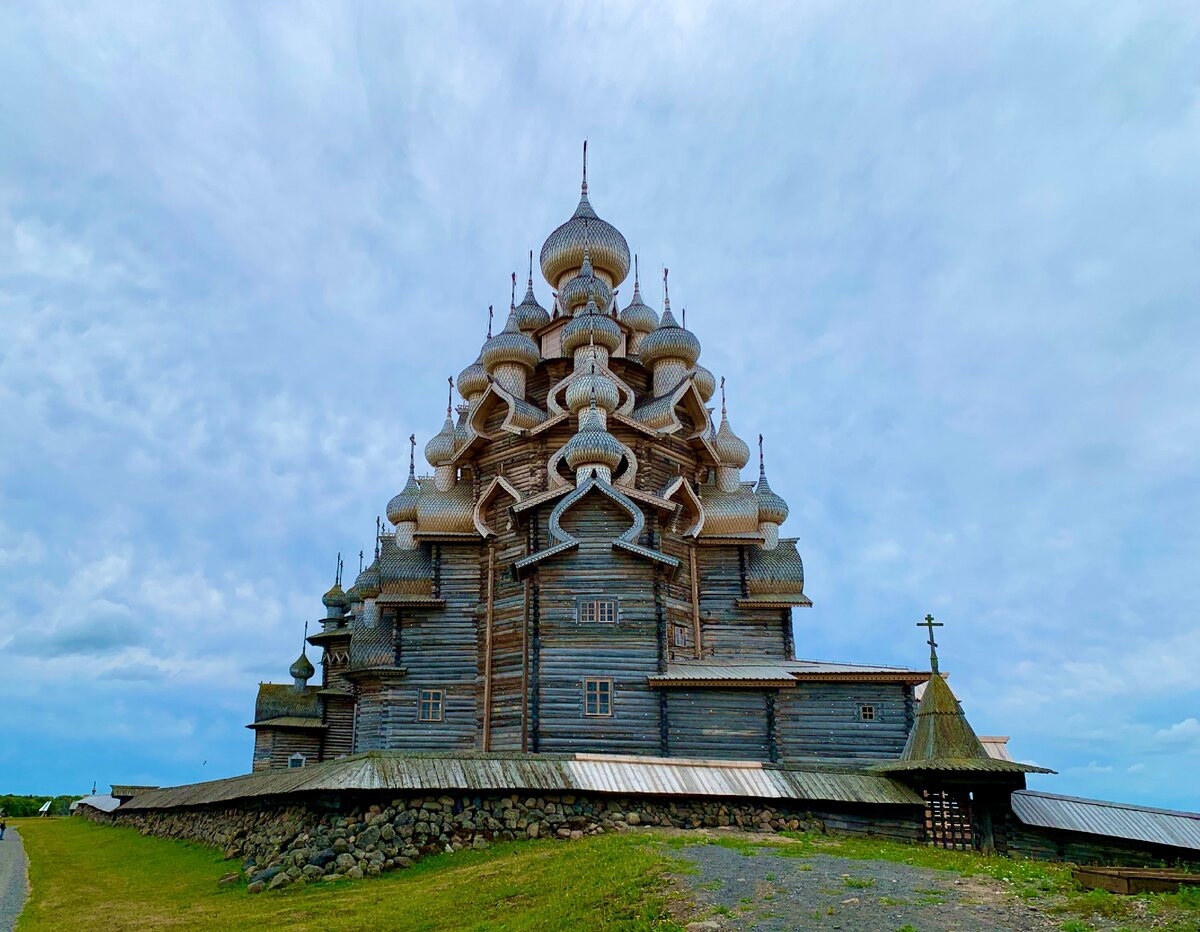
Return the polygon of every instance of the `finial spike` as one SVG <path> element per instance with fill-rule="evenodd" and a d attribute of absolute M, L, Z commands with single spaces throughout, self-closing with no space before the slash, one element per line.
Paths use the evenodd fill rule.
<path fill-rule="evenodd" d="M 363 561 L 364 553 L 362 549 L 360 549 L 359 556 L 359 572 L 361 575 L 363 568 Z"/>
<path fill-rule="evenodd" d="M 636 292 L 639 288 L 639 277 L 638 256 L 636 253 L 634 257 L 635 265 L 635 284 L 634 286 Z"/>
<path fill-rule="evenodd" d="M 304 633 L 302 641 L 302 655 L 306 654 L 307 637 L 307 633 L 309 625 L 309 622 L 306 620 L 304 624 Z"/>
<path fill-rule="evenodd" d="M 531 248 L 529 251 L 529 272 L 528 281 L 531 288 L 532 286 L 532 271 L 533 255 L 533 251 Z"/>
<path fill-rule="evenodd" d="M 452 414 L 453 398 L 453 386 L 454 382 L 453 377 L 448 377 L 449 388 L 448 391 L 447 418 L 450 418 Z"/>
<path fill-rule="evenodd" d="M 335 570 L 335 585 L 340 585 L 341 565 L 341 555 L 340 550 L 337 555 L 337 562 Z"/>
<path fill-rule="evenodd" d="M 726 406 L 725 383 L 725 378 L 723 375 L 720 380 L 721 402 L 721 410 L 723 419 L 727 417 Z"/>
<path fill-rule="evenodd" d="M 670 309 L 669 300 L 669 292 L 668 281 L 669 269 L 664 266 L 663 271 L 664 316 Z"/>
<path fill-rule="evenodd" d="M 927 628 L 929 636 L 928 641 L 930 648 L 930 668 L 933 675 L 940 675 L 937 654 L 937 645 L 934 635 L 933 629 L 936 627 L 943 627 L 944 623 L 936 622 L 931 614 L 927 614 L 922 622 L 917 622 L 917 627 L 923 627 Z"/>
<path fill-rule="evenodd" d="M 583 170 L 581 190 L 581 195 L 586 196 L 587 192 L 587 140 L 585 139 L 583 143 Z"/>
<path fill-rule="evenodd" d="M 377 515 L 376 524 L 375 553 L 375 559 L 378 559 L 380 555 L 380 545 L 382 530 L 382 526 L 381 517 Z"/>
<path fill-rule="evenodd" d="M 415 449 L 416 443 L 415 434 L 410 434 L 409 440 L 410 446 L 409 478 L 411 479 L 415 477 Z"/>
<path fill-rule="evenodd" d="M 686 330 L 686 318 L 687 310 L 685 305 L 682 310 L 682 321 L 681 326 Z"/>
<path fill-rule="evenodd" d="M 511 288 L 510 309 L 515 309 L 515 290 L 517 277 L 515 271 L 511 275 Z"/>
<path fill-rule="evenodd" d="M 487 338 L 491 340 L 493 325 L 493 305 L 488 305 L 488 323 Z"/>
<path fill-rule="evenodd" d="M 760 479 L 765 478 L 765 469 L 763 451 L 763 435 L 759 432 L 758 439 L 759 460 L 760 472 Z"/>

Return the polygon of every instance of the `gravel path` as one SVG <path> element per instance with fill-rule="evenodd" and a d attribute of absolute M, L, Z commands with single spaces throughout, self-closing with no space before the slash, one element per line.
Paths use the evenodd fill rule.
<path fill-rule="evenodd" d="M 694 864 L 696 872 L 674 877 L 698 905 L 690 929 L 753 929 L 771 932 L 786 930 L 853 930 L 857 932 L 894 932 L 907 926 L 923 932 L 1038 932 L 1060 928 L 1060 924 L 1011 894 L 998 881 L 884 861 L 860 861 L 825 855 L 802 857 L 782 856 L 767 848 L 752 856 L 718 845 L 685 846 L 678 856 Z"/>
<path fill-rule="evenodd" d="M 17 830 L 10 824 L 0 845 L 0 932 L 11 932 L 24 905 L 27 893 L 27 863 L 21 839 Z"/>

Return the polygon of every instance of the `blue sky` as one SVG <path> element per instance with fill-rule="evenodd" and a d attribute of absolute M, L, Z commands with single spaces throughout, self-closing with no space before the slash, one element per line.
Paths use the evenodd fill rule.
<path fill-rule="evenodd" d="M 84 792 L 93 782 L 180 783 L 246 771 L 256 683 L 284 679 L 341 551 L 369 548 L 375 517 L 404 481 L 409 432 L 423 441 L 441 425 L 445 380 L 476 356 L 490 304 L 504 307 L 510 274 L 575 207 L 581 139 L 589 137 L 592 204 L 627 236 L 651 283 L 670 265 L 674 307 L 687 306 L 707 367 L 728 378 L 731 421 L 744 438 L 766 433 L 772 486 L 788 499 L 815 607 L 795 615 L 801 657 L 923 665 L 928 659 L 917 620 L 928 611 L 942 619 L 943 665 L 979 733 L 1011 735 L 1015 755 L 1061 771 L 1032 784 L 1069 793 L 1200 810 L 1200 595 L 1200 365 L 1200 19 L 1193 4 L 681 4 L 7 4 L 0 19 L 0 791 Z"/>

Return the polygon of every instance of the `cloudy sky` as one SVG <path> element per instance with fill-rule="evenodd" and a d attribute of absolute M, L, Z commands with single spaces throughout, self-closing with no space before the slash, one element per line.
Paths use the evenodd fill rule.
<path fill-rule="evenodd" d="M 979 733 L 1011 735 L 1014 755 L 1061 771 L 1036 788 L 1200 810 L 1200 595 L 1195 582 L 1200 560 L 1200 18 L 1193 4 L 715 3 L 664 4 L 5 4 L 0 22 L 0 792 L 84 792 L 94 781 L 172 784 L 245 772 L 250 764 L 250 721 L 257 682 L 282 679 L 332 577 L 336 553 L 369 548 L 375 517 L 403 482 L 409 432 L 423 440 L 440 427 L 445 379 L 475 357 L 490 304 L 506 305 L 510 273 L 576 205 L 581 139 L 589 138 L 592 204 L 625 233 L 652 282 L 665 263 L 711 370 L 728 378 L 732 424 L 746 438 L 765 432 L 772 484 L 793 506 L 785 532 L 800 539 L 814 609 L 795 613 L 801 657 L 925 665 L 921 615 L 943 619 L 943 665 Z"/>

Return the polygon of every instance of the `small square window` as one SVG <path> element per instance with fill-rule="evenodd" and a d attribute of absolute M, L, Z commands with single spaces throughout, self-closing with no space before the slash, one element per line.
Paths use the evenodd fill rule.
<path fill-rule="evenodd" d="M 611 679 L 605 678 L 589 678 L 584 678 L 584 715 L 589 716 L 612 716 L 612 697 L 613 683 Z"/>
<path fill-rule="evenodd" d="M 298 752 L 291 755 L 288 760 L 288 765 L 289 769 L 300 768 L 304 767 L 306 763 L 306 757 Z"/>
<path fill-rule="evenodd" d="M 602 600 L 585 600 L 578 603 L 577 619 L 580 624 L 615 624 L 617 619 L 617 605 L 616 600 L 604 599 Z"/>
<path fill-rule="evenodd" d="M 418 721 L 423 722 L 439 722 L 443 720 L 444 689 L 420 689 Z"/>
<path fill-rule="evenodd" d="M 681 625 L 675 625 L 673 628 L 673 646 L 680 648 L 688 647 L 688 627 Z"/>
<path fill-rule="evenodd" d="M 875 721 L 877 717 L 876 714 L 876 708 L 872 705 L 862 705 L 860 708 L 860 720 L 865 721 Z"/>

